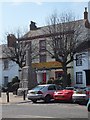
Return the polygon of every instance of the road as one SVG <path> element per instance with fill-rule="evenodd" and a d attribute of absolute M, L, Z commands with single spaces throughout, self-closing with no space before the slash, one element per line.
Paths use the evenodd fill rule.
<path fill-rule="evenodd" d="M 42 102 L 37 103 L 35 104 L 31 102 L 24 103 L 23 101 L 23 103 L 21 102 L 22 103 L 17 104 L 19 103 L 15 104 L 16 103 L 12 104 L 8 104 L 2 105 L 2 118 L 80 118 L 78 119 L 83 118 L 83 120 L 86 118 L 88 118 L 88 114 L 87 109 L 85 105 L 72 104 L 68 103 L 56 103 L 52 102 L 47 104 Z"/>

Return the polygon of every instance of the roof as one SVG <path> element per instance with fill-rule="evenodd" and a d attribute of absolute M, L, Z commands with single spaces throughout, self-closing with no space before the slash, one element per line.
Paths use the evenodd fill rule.
<path fill-rule="evenodd" d="M 48 26 L 44 26 L 37 29 L 36 30 L 31 30 L 27 33 L 21 38 L 19 40 L 27 40 L 28 41 L 29 40 L 30 41 L 30 40 L 38 39 L 38 38 L 50 37 L 52 35 L 49 33 L 48 28 L 49 25 Z M 88 29 L 85 27 L 85 20 L 83 19 L 82 20 L 76 20 L 76 21 L 67 22 L 63 24 L 73 24 L 73 23 L 77 23 L 78 26 L 78 23 L 83 26 L 82 27 L 84 27 L 84 29 Z M 60 23 L 62 27 L 62 23 Z M 49 26 L 52 27 L 52 25 Z M 68 28 L 66 27 L 66 29 Z M 66 32 L 67 30 L 65 30 Z M 57 26 L 58 27 L 58 25 Z M 76 26 L 77 27 L 77 26 Z M 83 29 L 83 28 L 82 28 Z M 59 32 L 60 32 L 60 31 Z"/>
<path fill-rule="evenodd" d="M 78 47 L 76 49 L 77 52 L 82 52 L 86 50 L 89 50 L 90 48 L 90 40 L 86 41 L 84 41 L 78 45 Z"/>
<path fill-rule="evenodd" d="M 2 45 L 0 45 L 0 58 L 2 58 Z"/>
<path fill-rule="evenodd" d="M 32 64 L 33 68 L 40 69 L 40 70 L 45 69 L 46 70 L 47 69 L 51 69 L 62 68 L 62 66 L 60 62 L 54 61 L 50 61 L 52 62 L 46 62 L 38 63 L 34 63 Z"/>
<path fill-rule="evenodd" d="M 0 59 L 3 59 L 8 57 L 4 54 L 4 51 L 3 53 L 4 49 L 7 49 L 8 51 L 8 48 L 6 44 L 2 44 L 1 46 L 0 44 Z"/>

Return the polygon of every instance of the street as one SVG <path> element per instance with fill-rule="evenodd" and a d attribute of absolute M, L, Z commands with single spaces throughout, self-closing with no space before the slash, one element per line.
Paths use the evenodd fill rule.
<path fill-rule="evenodd" d="M 89 119 L 90 118 L 90 114 L 88 113 L 86 105 L 81 105 L 77 104 L 69 103 L 62 102 L 56 103 L 53 101 L 52 101 L 49 103 L 45 103 L 42 101 L 38 101 L 37 103 L 33 103 L 26 98 L 26 101 L 25 99 L 24 101 L 22 96 L 16 96 L 11 93 L 10 94 L 10 101 L 8 104 L 6 98 L 6 94 L 4 93 L 2 93 L 2 97 L 0 99 L 0 113 L 1 111 L 0 117 L 3 118 L 2 120 L 29 120 L 33 118 L 33 120 L 39 119 L 50 120 L 48 119 L 59 120 L 57 119 L 62 120 L 87 120 L 89 115 Z M 4 119 L 5 117 L 7 119 Z M 2 113 L 2 117 L 1 116 Z M 79 119 L 76 119 L 77 118 Z"/>
<path fill-rule="evenodd" d="M 37 102 L 39 103 L 33 104 L 32 102 L 22 103 L 22 102 L 18 104 L 14 104 L 2 105 L 2 118 L 88 118 L 88 113 L 85 105 L 72 104 L 68 103 L 56 103 L 52 102 L 48 104 L 41 102 Z"/>

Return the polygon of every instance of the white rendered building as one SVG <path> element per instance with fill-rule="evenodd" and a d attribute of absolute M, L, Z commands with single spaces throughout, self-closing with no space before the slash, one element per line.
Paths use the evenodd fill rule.
<path fill-rule="evenodd" d="M 14 76 L 19 76 L 19 70 L 18 72 L 19 68 L 18 65 L 14 62 L 10 60 L 2 54 L 2 47 L 4 47 L 4 45 L 0 45 L 0 72 L 1 70 L 0 75 L 0 85 L 3 86 L 1 85 L 6 86 L 7 84 L 7 83 L 12 81 L 12 78 L 16 77 Z"/>

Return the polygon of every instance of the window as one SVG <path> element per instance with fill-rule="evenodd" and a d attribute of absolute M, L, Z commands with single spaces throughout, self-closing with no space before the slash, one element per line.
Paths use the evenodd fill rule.
<path fill-rule="evenodd" d="M 56 87 L 53 85 L 52 85 L 48 87 L 48 90 L 56 90 Z"/>
<path fill-rule="evenodd" d="M 82 72 L 76 72 L 76 84 L 82 84 L 83 83 L 82 79 L 83 80 Z"/>
<path fill-rule="evenodd" d="M 4 76 L 4 87 L 7 87 L 8 81 L 8 76 Z"/>
<path fill-rule="evenodd" d="M 80 55 L 76 55 L 76 66 L 82 66 L 82 54 L 78 54 Z"/>
<path fill-rule="evenodd" d="M 46 55 L 44 54 L 45 55 L 40 55 L 40 62 L 46 62 Z"/>
<path fill-rule="evenodd" d="M 44 40 L 40 40 L 39 43 L 39 51 L 41 52 L 45 52 L 46 50 L 46 41 Z"/>
<path fill-rule="evenodd" d="M 4 70 L 8 69 L 9 66 L 7 65 L 9 65 L 9 61 L 8 60 L 4 60 Z"/>

